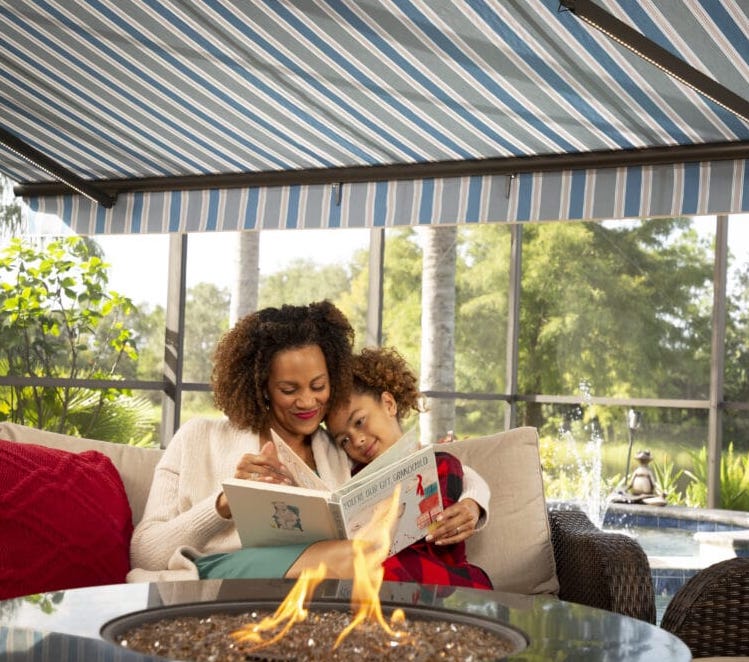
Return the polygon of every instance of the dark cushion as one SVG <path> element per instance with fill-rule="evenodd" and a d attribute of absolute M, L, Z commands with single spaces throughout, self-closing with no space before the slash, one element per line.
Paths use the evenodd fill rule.
<path fill-rule="evenodd" d="M 133 528 L 129 503 L 119 473 L 109 458 L 94 450 L 78 454 L 31 444 L 23 444 L 0 440 L 0 599 L 69 588 L 124 582 L 129 568 L 129 545 Z"/>

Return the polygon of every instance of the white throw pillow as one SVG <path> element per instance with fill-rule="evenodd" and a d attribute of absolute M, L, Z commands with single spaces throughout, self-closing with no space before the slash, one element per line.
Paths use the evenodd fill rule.
<path fill-rule="evenodd" d="M 538 435 L 535 427 L 519 427 L 509 431 L 435 446 L 437 450 L 453 453 L 466 465 L 478 472 L 489 484 L 491 492 L 488 526 L 467 541 L 468 560 L 482 567 L 489 575 L 496 590 L 530 595 L 539 594 L 557 594 L 559 589 L 547 513 L 540 460 Z"/>

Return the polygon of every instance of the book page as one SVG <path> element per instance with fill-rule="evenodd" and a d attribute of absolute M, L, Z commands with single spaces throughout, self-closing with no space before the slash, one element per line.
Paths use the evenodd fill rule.
<path fill-rule="evenodd" d="M 279 460 L 283 464 L 290 470 L 295 477 L 298 486 L 313 489 L 328 491 L 329 489 L 319 477 L 288 445 L 278 434 L 271 430 L 272 439 L 276 447 Z"/>
<path fill-rule="evenodd" d="M 429 446 L 403 456 L 360 480 L 348 482 L 333 494 L 327 490 L 231 478 L 223 481 L 224 490 L 229 501 L 233 517 L 243 546 L 262 546 L 347 537 L 352 538 L 364 530 L 373 518 L 377 519 L 390 504 L 397 490 L 400 497 L 400 506 L 390 554 L 424 537 L 442 507 L 438 474 L 434 448 Z M 306 474 L 311 472 L 283 441 L 274 439 L 279 442 L 279 459 L 286 455 L 289 467 L 299 472 L 298 476 L 312 483 L 322 482 L 315 476 L 313 482 Z"/>
<path fill-rule="evenodd" d="M 308 543 L 328 539 L 334 539 L 345 535 L 345 529 L 337 524 L 327 500 L 329 492 L 299 487 L 231 478 L 223 481 L 223 487 L 231 508 L 232 515 L 243 547 L 256 547 Z"/>
<path fill-rule="evenodd" d="M 382 470 L 419 450 L 420 446 L 417 427 L 412 429 L 406 433 L 394 444 L 386 451 L 372 461 L 362 469 L 350 480 L 345 483 L 343 487 L 348 491 L 352 487 L 368 479 Z"/>

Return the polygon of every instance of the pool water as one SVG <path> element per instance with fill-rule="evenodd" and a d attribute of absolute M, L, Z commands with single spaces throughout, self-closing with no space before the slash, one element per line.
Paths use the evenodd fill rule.
<path fill-rule="evenodd" d="M 725 536 L 712 534 L 731 533 L 749 530 L 749 513 L 716 509 L 691 508 L 679 506 L 651 507 L 612 503 L 606 508 L 603 529 L 615 533 L 624 533 L 636 539 L 648 556 L 656 599 L 656 623 L 660 623 L 664 610 L 677 591 L 702 569 L 737 552 L 735 546 L 732 551 Z M 749 556 L 749 548 L 740 555 Z M 697 535 L 698 531 L 709 535 Z"/>
<path fill-rule="evenodd" d="M 636 539 L 650 559 L 656 603 L 656 625 L 660 623 L 667 606 L 675 594 L 687 580 L 697 572 L 695 561 L 700 554 L 700 546 L 694 537 L 695 531 L 675 528 L 655 528 L 635 526 L 630 526 L 623 529 L 605 529 L 612 532 L 626 534 Z M 654 563 L 657 556 L 658 564 Z M 680 562 L 680 556 L 685 560 Z"/>
<path fill-rule="evenodd" d="M 694 531 L 674 528 L 629 527 L 618 531 L 634 537 L 645 551 L 648 557 L 655 556 L 681 556 L 692 557 L 699 556 L 700 550 L 699 544 L 694 537 Z"/>

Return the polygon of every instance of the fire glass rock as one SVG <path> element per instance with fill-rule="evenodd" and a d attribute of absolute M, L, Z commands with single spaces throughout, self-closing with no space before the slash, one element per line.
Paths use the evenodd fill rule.
<path fill-rule="evenodd" d="M 115 642 L 132 650 L 169 659 L 196 662 L 227 662 L 255 660 L 354 660 L 358 662 L 387 659 L 422 661 L 448 660 L 477 662 L 501 659 L 523 647 L 518 645 L 519 635 L 505 637 L 501 633 L 468 623 L 407 617 L 406 622 L 392 629 L 404 632 L 405 636 L 398 640 L 390 636 L 376 623 L 362 623 L 333 651 L 333 647 L 339 634 L 351 621 L 352 613 L 341 610 L 310 610 L 306 620 L 295 624 L 280 641 L 270 646 L 253 650 L 252 644 L 237 644 L 229 634 L 251 623 L 258 623 L 272 612 L 218 613 L 202 616 L 175 616 L 138 624 L 116 635 Z M 264 639 L 269 639 L 273 633 L 265 633 Z"/>

